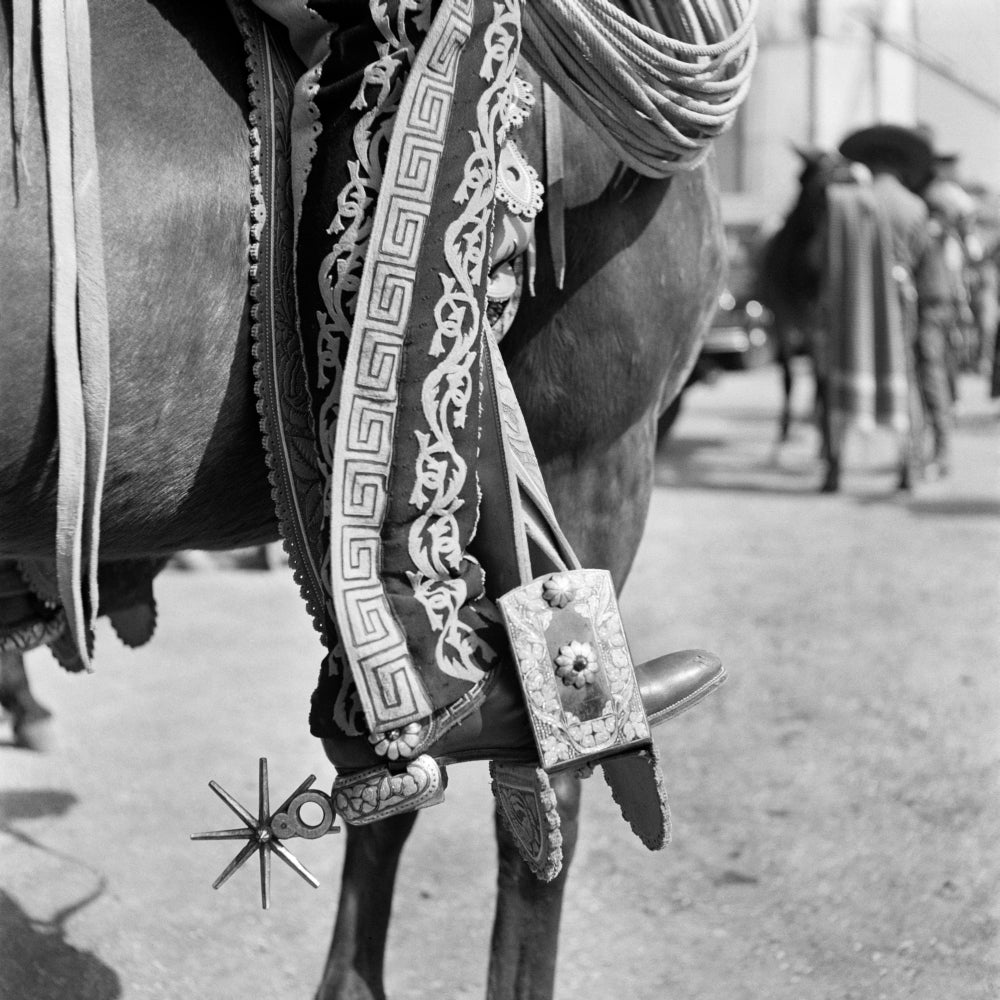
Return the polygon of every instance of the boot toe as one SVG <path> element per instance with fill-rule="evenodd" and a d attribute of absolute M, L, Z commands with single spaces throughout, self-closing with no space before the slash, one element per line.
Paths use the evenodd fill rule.
<path fill-rule="evenodd" d="M 665 655 L 637 666 L 636 671 L 641 696 L 649 723 L 653 726 L 672 718 L 696 704 L 725 681 L 726 673 L 721 661 L 716 655 L 704 650 L 685 650 Z"/>

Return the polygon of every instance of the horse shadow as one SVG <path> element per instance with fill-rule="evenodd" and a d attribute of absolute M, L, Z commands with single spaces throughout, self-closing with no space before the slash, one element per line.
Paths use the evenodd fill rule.
<path fill-rule="evenodd" d="M 66 925 L 70 918 L 88 906 L 104 893 L 105 885 L 102 878 L 96 887 L 82 898 L 64 907 L 48 920 L 30 916 L 8 892 L 0 890 L 0 995 L 21 1000 L 64 1000 L 68 995 L 80 1000 L 116 1000 L 123 995 L 122 983 L 117 973 L 94 954 L 74 946 L 66 940 Z M 0 833 L 31 847 L 54 853 L 14 826 L 17 821 L 61 816 L 76 804 L 77 798 L 69 792 L 50 789 L 0 790 Z"/>
<path fill-rule="evenodd" d="M 123 995 L 121 982 L 116 972 L 94 955 L 73 946 L 66 941 L 62 918 L 51 921 L 34 919 L 27 914 L 12 897 L 0 888 L 0 966 L 3 970 L 3 988 L 12 992 L 2 994 L 20 1000 L 64 1000 L 68 996 L 83 1000 L 116 1000 Z"/>
<path fill-rule="evenodd" d="M 78 801 L 75 795 L 69 792 L 53 789 L 16 789 L 14 790 L 0 790 L 0 830 L 19 839 L 25 840 L 25 836 L 10 827 L 11 823 L 23 820 L 31 820 L 48 817 L 57 818 L 66 814 Z"/>
<path fill-rule="evenodd" d="M 984 497 L 964 497 L 958 496 L 941 498 L 915 498 L 907 504 L 908 511 L 914 516 L 942 516 L 995 518 L 1000 517 L 1000 500 Z"/>
<path fill-rule="evenodd" d="M 800 447 L 792 450 L 776 441 L 762 453 L 758 447 L 751 453 L 733 449 L 733 441 L 723 436 L 686 435 L 667 438 L 658 451 L 655 472 L 655 485 L 673 488 L 779 495 L 812 494 L 818 489 L 821 473 L 819 461 L 812 449 Z"/>

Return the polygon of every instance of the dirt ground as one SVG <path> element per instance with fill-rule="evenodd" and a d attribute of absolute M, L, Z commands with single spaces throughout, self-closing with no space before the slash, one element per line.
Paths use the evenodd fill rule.
<path fill-rule="evenodd" d="M 622 602 L 635 656 L 641 659 L 669 649 L 703 645 L 724 656 L 731 681 L 709 701 L 659 731 L 674 816 L 674 843 L 651 855 L 628 833 L 599 777 L 586 786 L 582 835 L 564 913 L 557 995 L 576 1000 L 904 1000 L 996 1000 L 1000 995 L 1000 670 L 1000 421 L 978 378 L 962 382 L 952 478 L 895 495 L 888 441 L 855 440 L 841 494 L 820 496 L 815 433 L 802 421 L 782 450 L 774 446 L 778 375 L 770 368 L 693 389 L 660 464 L 647 534 Z M 337 835 L 291 847 L 323 884 L 315 892 L 280 864 L 274 868 L 272 909 L 262 912 L 252 865 L 215 893 L 209 885 L 235 851 L 229 843 L 191 843 L 189 833 L 231 825 L 231 816 L 206 786 L 211 777 L 252 807 L 258 756 L 269 757 L 273 796 L 285 796 L 311 771 L 326 786 L 333 777 L 304 721 L 320 653 L 288 573 L 223 570 L 166 574 L 159 588 L 160 627 L 150 646 L 130 652 L 102 629 L 95 676 L 68 677 L 42 651 L 28 658 L 37 693 L 56 713 L 52 750 L 44 755 L 14 749 L 0 724 L 0 997 L 4 1000 L 202 1000 L 312 996 L 331 930 L 342 844 Z M 392 1000 L 464 1000 L 483 996 L 495 873 L 490 796 L 485 767 L 454 767 L 447 802 L 423 815 L 403 860 L 386 980 Z"/>

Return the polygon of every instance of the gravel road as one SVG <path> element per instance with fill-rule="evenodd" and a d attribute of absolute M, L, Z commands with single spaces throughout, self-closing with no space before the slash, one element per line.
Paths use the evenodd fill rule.
<path fill-rule="evenodd" d="M 768 368 L 693 388 L 660 463 L 646 537 L 622 601 L 634 653 L 639 660 L 668 649 L 705 645 L 724 656 L 731 681 L 709 701 L 659 731 L 674 816 L 674 842 L 652 855 L 629 835 L 599 777 L 586 788 L 582 834 L 562 927 L 558 996 L 575 1000 L 910 1000 L 995 1000 L 1000 994 L 1000 661 L 1000 420 L 979 379 L 963 380 L 951 477 L 903 496 L 893 492 L 890 443 L 877 437 L 852 442 L 841 494 L 820 496 L 816 434 L 803 420 L 783 449 L 775 448 L 778 375 Z M 98 638 L 98 671 L 90 678 L 65 676 L 44 651 L 28 658 L 37 693 L 56 713 L 53 748 L 46 755 L 17 750 L 0 723 L 0 997 L 4 1000 L 218 1000 L 311 997 L 331 930 L 342 844 L 336 835 L 294 849 L 323 885 L 313 891 L 282 865 L 274 868 L 272 909 L 260 911 L 255 872 L 247 867 L 217 893 L 209 887 L 234 851 L 228 843 L 191 843 L 189 833 L 230 825 L 231 816 L 206 786 L 212 777 L 246 803 L 254 803 L 258 756 L 270 760 L 272 796 L 285 796 L 311 771 L 326 785 L 333 776 L 304 722 L 320 652 L 287 571 L 167 572 L 158 588 L 161 626 L 152 644 L 127 651 L 103 627 Z M 393 1000 L 468 1000 L 483 996 L 495 866 L 490 799 L 485 767 L 454 767 L 446 804 L 422 816 L 403 860 L 386 980 Z"/>

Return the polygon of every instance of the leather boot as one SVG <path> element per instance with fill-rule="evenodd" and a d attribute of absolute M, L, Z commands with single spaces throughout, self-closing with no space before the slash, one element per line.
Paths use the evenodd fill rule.
<path fill-rule="evenodd" d="M 558 805 L 548 774 L 565 768 L 585 776 L 599 763 L 624 820 L 649 850 L 659 850 L 670 841 L 669 809 L 656 744 L 649 741 L 649 727 L 665 721 L 694 705 L 724 681 L 725 673 L 719 658 L 699 649 L 665 655 L 636 667 L 628 701 L 641 702 L 645 720 L 630 715 L 626 723 L 644 731 L 646 740 L 620 746 L 608 743 L 608 729 L 598 751 L 552 758 L 551 732 L 535 741 L 539 716 L 529 716 L 519 674 L 510 660 L 493 670 L 476 691 L 423 723 L 415 722 L 397 730 L 365 737 L 323 740 L 324 750 L 339 772 L 330 797 L 337 813 L 348 823 L 362 825 L 443 802 L 447 780 L 446 764 L 487 759 L 498 813 L 511 834 L 526 865 L 544 882 L 555 878 L 563 865 Z M 540 752 L 550 762 L 546 769 L 540 766 Z M 543 712 L 542 732 L 549 719 Z"/>
<path fill-rule="evenodd" d="M 428 725 L 417 723 L 374 736 L 323 738 L 323 749 L 342 777 L 376 767 L 402 770 L 412 758 L 427 752 L 441 765 L 480 760 L 493 760 L 508 763 L 538 763 L 534 737 L 515 670 L 509 662 L 493 670 L 482 687 L 464 702 L 433 717 Z M 704 650 L 686 650 L 665 655 L 634 667 L 642 701 L 650 726 L 666 722 L 699 702 L 725 681 L 725 670 L 719 658 Z"/>
<path fill-rule="evenodd" d="M 501 595 L 497 601 L 510 641 L 510 658 L 495 667 L 458 702 L 400 728 L 352 738 L 325 738 L 324 750 L 340 772 L 331 792 L 335 811 L 349 824 L 367 824 L 444 801 L 448 764 L 488 759 L 497 808 L 530 869 L 542 880 L 554 878 L 561 865 L 560 817 L 549 775 L 561 771 L 587 775 L 598 763 L 626 822 L 649 849 L 658 850 L 669 841 L 670 823 L 664 781 L 650 727 L 684 711 L 721 684 L 725 676 L 720 659 L 700 649 L 674 653 L 633 667 L 609 572 L 574 568 L 546 574 Z"/>

